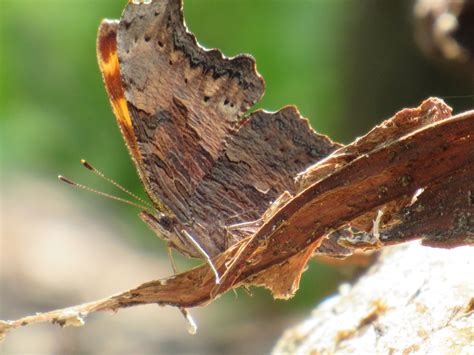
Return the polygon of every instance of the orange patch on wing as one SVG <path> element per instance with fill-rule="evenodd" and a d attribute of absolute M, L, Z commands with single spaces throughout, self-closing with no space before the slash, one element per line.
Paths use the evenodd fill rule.
<path fill-rule="evenodd" d="M 138 161 L 140 155 L 138 150 L 136 138 L 133 130 L 132 123 L 125 96 L 120 74 L 120 67 L 118 58 L 116 37 L 119 23 L 117 21 L 103 20 L 99 28 L 97 44 L 97 56 L 104 83 L 116 118 L 125 140 L 134 159 Z"/>

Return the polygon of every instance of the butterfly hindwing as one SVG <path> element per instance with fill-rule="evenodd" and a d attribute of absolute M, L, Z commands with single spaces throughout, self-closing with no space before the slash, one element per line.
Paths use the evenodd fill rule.
<path fill-rule="evenodd" d="M 340 146 L 327 137 L 316 133 L 311 129 L 307 120 L 302 117 L 294 106 L 288 106 L 275 113 L 271 113 L 260 110 L 253 113 L 243 122 L 239 130 L 233 135 L 227 138 L 225 147 L 209 174 L 205 176 L 189 203 L 195 223 L 195 227 L 204 238 L 211 238 L 221 252 L 233 243 L 257 230 L 251 228 L 239 234 L 239 228 L 235 228 L 233 232 L 227 234 L 227 226 L 237 225 L 259 220 L 274 201 L 286 191 L 293 195 L 296 191 L 295 176 L 310 165 L 326 156 Z"/>

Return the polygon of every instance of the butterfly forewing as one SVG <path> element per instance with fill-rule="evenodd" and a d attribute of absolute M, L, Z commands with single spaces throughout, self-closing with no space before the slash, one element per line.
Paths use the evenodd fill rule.
<path fill-rule="evenodd" d="M 285 191 L 294 192 L 293 178 L 297 173 L 338 147 L 328 139 L 314 133 L 295 108 L 289 107 L 273 114 L 259 111 L 245 118 L 246 111 L 262 97 L 264 90 L 264 81 L 256 70 L 254 58 L 246 55 L 226 59 L 219 50 L 207 50 L 198 45 L 194 36 L 188 32 L 184 24 L 181 0 L 154 0 L 149 4 L 129 2 L 119 23 L 104 22 L 99 33 L 98 47 L 99 61 L 108 93 L 121 130 L 146 190 L 158 210 L 157 215 L 142 214 L 142 219 L 184 254 L 198 257 L 202 256 L 185 236 L 192 236 L 207 255 L 214 256 L 246 234 L 237 234 L 237 239 L 229 239 L 228 225 L 257 221 L 273 201 Z"/>
<path fill-rule="evenodd" d="M 223 147 L 225 137 L 235 129 L 241 115 L 262 96 L 264 88 L 263 79 L 256 73 L 254 60 L 246 55 L 228 60 L 217 50 L 207 51 L 197 45 L 194 36 L 186 31 L 183 21 L 181 0 L 155 1 L 148 5 L 128 3 L 121 20 L 117 37 L 121 76 L 144 168 L 149 192 L 154 200 L 162 200 L 175 214 L 181 223 L 189 222 L 188 200 L 204 176 L 209 172 Z"/>

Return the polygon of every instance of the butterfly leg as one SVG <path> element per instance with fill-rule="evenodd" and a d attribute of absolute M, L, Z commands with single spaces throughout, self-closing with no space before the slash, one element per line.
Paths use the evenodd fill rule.
<path fill-rule="evenodd" d="M 242 243 L 242 244 L 238 249 L 236 253 L 233 258 L 226 263 L 227 270 L 226 268 L 226 270 L 222 276 L 221 281 L 226 281 L 230 274 L 235 270 L 234 266 L 240 259 L 242 255 L 247 249 L 250 244 L 254 239 L 254 236 L 252 236 Z M 211 294 L 216 295 L 219 291 L 221 289 L 221 285 L 217 284 L 219 285 L 215 286 Z"/>
<path fill-rule="evenodd" d="M 167 249 L 168 257 L 169 258 L 172 269 L 175 275 L 178 274 L 178 270 L 177 267 L 173 254 L 172 246 L 171 246 L 169 242 L 167 245 Z"/>
<path fill-rule="evenodd" d="M 215 266 L 212 261 L 208 254 L 206 252 L 199 244 L 191 235 L 190 233 L 183 229 L 181 232 L 195 247 L 197 250 L 203 257 L 209 265 L 215 276 L 215 280 L 216 284 L 220 284 L 220 277 L 216 267 Z"/>
<path fill-rule="evenodd" d="M 188 332 L 193 335 L 196 334 L 197 330 L 197 326 L 194 320 L 186 308 L 180 307 L 179 309 L 186 320 L 188 324 Z"/>
<path fill-rule="evenodd" d="M 257 220 L 247 222 L 243 222 L 225 226 L 226 231 L 231 234 L 234 234 L 231 232 L 236 231 L 240 234 L 244 233 L 248 235 L 251 235 L 255 233 L 262 224 L 263 220 L 259 219 Z"/>
<path fill-rule="evenodd" d="M 197 326 L 194 320 L 191 315 L 187 309 L 183 307 L 179 307 L 179 309 L 188 324 L 188 332 L 193 335 L 196 334 L 197 330 Z M 173 271 L 175 275 L 178 274 L 178 270 L 173 254 L 172 246 L 168 243 L 167 246 L 167 251 L 168 255 Z"/>

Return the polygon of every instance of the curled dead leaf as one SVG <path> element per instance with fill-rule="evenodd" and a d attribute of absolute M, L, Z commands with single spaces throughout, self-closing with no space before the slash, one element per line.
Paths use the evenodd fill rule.
<path fill-rule="evenodd" d="M 133 289 L 105 299 L 69 308 L 74 314 L 83 316 L 100 311 L 116 311 L 122 308 L 152 303 L 186 308 L 205 305 L 229 289 L 241 286 L 264 286 L 270 289 L 276 297 L 290 298 L 297 289 L 300 277 L 310 256 L 333 231 L 339 230 L 361 216 L 380 210 L 394 201 L 405 201 L 393 209 L 391 222 L 385 225 L 382 215 L 377 232 L 382 245 L 396 244 L 417 238 L 422 239 L 424 244 L 432 246 L 449 247 L 474 244 L 474 110 L 459 115 L 429 122 L 405 134 L 397 130 L 393 131 L 397 138 L 388 143 L 374 145 L 374 149 L 354 157 L 349 163 L 309 186 L 285 204 L 251 237 L 241 241 L 213 259 L 213 263 L 224 277 L 221 284 L 216 287 L 214 276 L 208 263 L 162 281 L 158 280 L 148 282 Z M 2 333 L 28 324 L 47 321 L 55 322 L 65 316 L 64 309 L 2 323 Z M 428 99 L 421 107 L 435 103 L 438 99 Z M 383 126 L 393 127 L 389 119 Z M 387 142 L 387 137 L 382 134 L 380 138 Z M 385 193 L 379 193 L 382 185 Z M 347 151 L 354 149 L 349 145 Z M 417 199 L 412 203 L 414 194 Z M 425 189 L 419 194 L 419 188 Z"/>

